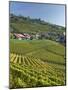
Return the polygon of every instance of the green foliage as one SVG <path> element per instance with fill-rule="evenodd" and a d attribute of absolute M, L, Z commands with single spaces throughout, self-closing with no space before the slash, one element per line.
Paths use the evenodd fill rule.
<path fill-rule="evenodd" d="M 14 29 L 13 32 L 17 32 L 24 33 L 22 32 L 31 33 L 44 32 L 49 32 L 47 31 L 52 32 L 56 32 L 58 34 L 59 32 L 59 34 L 65 31 L 65 28 L 61 26 L 51 24 L 41 20 L 40 18 L 38 19 L 32 19 L 28 16 L 29 17 L 20 16 L 16 16 L 11 14 L 10 17 L 11 15 L 10 20 L 10 27 L 12 27 Z M 53 37 L 54 37 L 54 36 L 53 35 Z"/>
<path fill-rule="evenodd" d="M 22 15 L 16 16 L 10 13 L 10 84 L 10 88 L 17 88 L 24 87 L 22 88 L 29 87 L 36 87 L 41 86 L 39 87 L 46 86 L 52 86 L 61 85 L 65 85 L 65 53 L 65 47 L 62 45 L 54 41 L 55 39 L 56 41 L 56 37 L 57 37 L 64 32 L 65 32 L 65 28 L 61 26 L 51 24 L 44 21 L 39 18 L 40 19 L 32 19 L 28 16 L 29 17 L 20 16 Z M 30 38 L 30 40 L 15 40 L 13 34 L 14 33 L 24 33 L 24 32 L 32 35 L 36 35 L 37 33 L 41 33 L 41 37 L 40 35 L 39 40 L 33 40 L 33 37 Z M 45 37 L 45 34 L 43 33 L 48 33 L 48 32 L 50 33 L 49 37 Z M 48 39 L 50 40 L 45 40 Z M 53 41 L 51 41 L 52 39 Z M 47 39 L 44 39 L 45 38 Z"/>
<path fill-rule="evenodd" d="M 13 34 L 11 32 L 10 34 L 10 39 L 14 39 L 15 38 Z"/>
<path fill-rule="evenodd" d="M 53 41 L 47 40 L 27 40 L 29 41 L 25 40 L 21 41 L 23 40 L 18 41 L 20 40 L 12 40 L 14 39 L 10 40 L 10 88 L 17 88 L 24 87 L 22 88 L 29 87 L 48 86 L 65 85 L 65 59 L 64 61 L 65 51 L 64 53 L 65 49 L 64 46 Z"/>
<path fill-rule="evenodd" d="M 31 40 L 33 41 L 29 40 L 28 41 L 26 40 L 27 41 L 23 40 L 25 41 L 14 40 L 10 40 L 10 52 L 13 53 L 26 55 L 33 56 L 33 57 L 41 59 L 41 60 L 53 63 L 64 64 L 65 64 L 64 61 L 65 63 L 64 59 L 65 51 L 65 47 L 59 44 L 49 40 L 38 40 L 40 41 L 36 40 Z"/>

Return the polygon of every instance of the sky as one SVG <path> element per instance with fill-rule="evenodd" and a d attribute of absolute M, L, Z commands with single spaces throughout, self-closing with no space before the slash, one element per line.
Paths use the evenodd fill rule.
<path fill-rule="evenodd" d="M 27 16 L 25 17 L 30 16 L 32 18 L 42 18 L 40 19 L 50 23 L 62 26 L 65 26 L 65 5 L 60 5 L 52 4 L 48 4 L 44 3 L 46 4 L 38 3 L 30 3 L 26 2 L 28 3 L 22 2 L 10 2 L 10 13 L 12 13 L 16 15 L 18 15 Z"/>

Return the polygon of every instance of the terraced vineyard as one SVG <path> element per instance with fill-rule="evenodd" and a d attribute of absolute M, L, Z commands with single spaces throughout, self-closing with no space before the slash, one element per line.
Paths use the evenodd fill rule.
<path fill-rule="evenodd" d="M 32 41 L 28 40 L 26 41 L 10 40 L 10 88 L 29 87 L 49 86 L 64 85 L 65 85 L 65 58 L 64 60 L 65 52 L 65 47 L 55 42 L 47 40 Z"/>

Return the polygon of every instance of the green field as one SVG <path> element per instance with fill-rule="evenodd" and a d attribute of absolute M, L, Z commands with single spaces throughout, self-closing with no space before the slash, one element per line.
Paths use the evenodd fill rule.
<path fill-rule="evenodd" d="M 22 40 L 10 39 L 10 88 L 29 87 L 50 86 L 65 85 L 65 47 L 62 45 L 56 42 L 48 40 Z"/>

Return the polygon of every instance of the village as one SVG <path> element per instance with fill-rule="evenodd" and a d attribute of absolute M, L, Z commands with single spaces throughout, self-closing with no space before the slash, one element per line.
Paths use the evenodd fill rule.
<path fill-rule="evenodd" d="M 57 34 L 54 32 L 42 32 L 40 33 L 33 34 L 25 33 L 10 33 L 10 39 L 14 39 L 23 40 L 38 40 L 47 39 L 52 40 L 57 42 L 64 43 L 65 45 L 66 41 L 66 36 L 64 31 L 62 34 Z"/>

